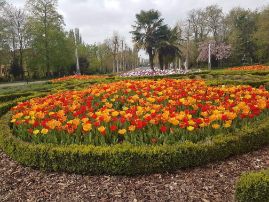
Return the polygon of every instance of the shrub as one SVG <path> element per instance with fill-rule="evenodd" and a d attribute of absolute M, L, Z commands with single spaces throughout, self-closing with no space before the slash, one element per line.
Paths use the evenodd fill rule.
<path fill-rule="evenodd" d="M 36 97 L 41 97 L 46 95 L 48 93 L 43 92 L 41 93 L 25 93 L 25 95 L 29 95 L 28 94 L 30 95 L 26 97 L 20 97 L 16 99 L 7 101 L 8 102 L 0 103 L 0 115 L 2 115 L 8 112 L 11 107 L 16 105 L 18 102 L 22 102 L 30 99 Z"/>
<path fill-rule="evenodd" d="M 269 170 L 266 171 L 246 173 L 242 175 L 236 185 L 236 197 L 239 202 L 265 202 L 269 201 Z"/>
<path fill-rule="evenodd" d="M 0 102 L 4 102 L 16 99 L 16 98 L 29 96 L 30 95 L 34 93 L 32 92 L 23 92 L 19 93 L 15 93 L 3 95 L 0 95 Z"/>

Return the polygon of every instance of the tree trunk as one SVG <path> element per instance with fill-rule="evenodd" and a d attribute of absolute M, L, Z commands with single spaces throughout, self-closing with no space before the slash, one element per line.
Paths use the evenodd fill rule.
<path fill-rule="evenodd" d="M 13 33 L 12 36 L 12 42 L 13 48 L 12 52 L 13 62 L 15 60 L 16 56 L 16 51 L 15 53 L 16 48 L 15 41 L 15 37 Z"/>
<path fill-rule="evenodd" d="M 23 62 L 23 43 L 22 45 L 23 42 L 21 37 L 19 38 L 20 42 L 20 46 L 19 50 L 20 54 L 20 67 L 22 71 L 22 76 L 21 74 L 22 78 L 23 79 L 24 79 L 24 75 Z"/>
<path fill-rule="evenodd" d="M 24 75 L 23 62 L 23 51 L 21 47 L 20 49 L 20 67 L 22 72 L 21 73 L 22 79 L 24 79 Z"/>
<path fill-rule="evenodd" d="M 152 52 L 152 48 L 149 48 L 151 49 L 147 49 L 149 50 L 147 51 L 149 55 L 150 68 L 154 71 L 154 63 L 153 59 L 154 61 L 154 56 Z"/>
<path fill-rule="evenodd" d="M 116 59 L 115 50 L 113 50 L 113 68 L 112 72 L 115 73 L 116 67 Z"/>
<path fill-rule="evenodd" d="M 50 66 L 49 57 L 48 42 L 48 38 L 47 33 L 48 35 L 47 19 L 47 9 L 45 5 L 45 11 L 44 15 L 45 14 L 44 18 L 45 38 L 45 57 L 46 63 L 45 61 L 46 65 L 46 73 L 47 75 L 46 74 L 47 78 L 50 74 Z"/>
<path fill-rule="evenodd" d="M 161 54 L 158 54 L 159 63 L 160 65 L 160 69 L 163 70 L 164 64 L 163 58 Z"/>

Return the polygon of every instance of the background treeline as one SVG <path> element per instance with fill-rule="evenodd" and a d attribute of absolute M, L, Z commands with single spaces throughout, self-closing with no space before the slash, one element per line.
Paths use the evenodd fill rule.
<path fill-rule="evenodd" d="M 4 66 L 7 71 L 4 76 L 8 79 L 21 79 L 32 78 L 36 79 L 62 76 L 76 73 L 76 59 L 75 57 L 76 39 L 78 51 L 80 68 L 82 74 L 96 74 L 116 72 L 133 68 L 138 65 L 138 50 L 127 45 L 124 39 L 116 32 L 102 43 L 96 44 L 88 44 L 84 43 L 78 29 L 72 30 L 66 30 L 63 17 L 57 12 L 57 0 L 28 0 L 25 5 L 25 9 L 15 7 L 5 1 L 1 0 L 0 9 L 0 65 Z"/>
<path fill-rule="evenodd" d="M 171 66 L 181 68 L 187 61 L 187 66 L 192 68 L 205 67 L 208 56 L 208 44 L 211 43 L 212 68 L 246 64 L 265 63 L 269 62 L 269 6 L 259 10 L 252 10 L 240 8 L 235 8 L 226 13 L 219 6 L 214 5 L 199 9 L 189 11 L 186 20 L 180 21 L 173 28 L 167 25 L 159 12 L 154 10 L 140 12 L 136 17 L 131 33 L 133 37 L 134 47 L 129 47 L 123 38 L 116 32 L 102 43 L 94 44 L 85 44 L 78 30 L 66 30 L 63 17 L 57 12 L 58 0 L 28 0 L 25 4 L 25 9 L 15 7 L 4 0 L 0 0 L 0 66 L 6 66 L 0 73 L 6 79 L 47 78 L 73 74 L 76 70 L 76 60 L 75 55 L 76 39 L 79 56 L 80 67 L 83 74 L 110 73 L 131 69 L 139 65 L 138 51 L 143 48 L 149 56 L 151 66 L 158 66 L 162 68 L 167 68 Z"/>
<path fill-rule="evenodd" d="M 231 10 L 226 15 L 221 8 L 216 5 L 212 5 L 203 9 L 193 10 L 189 12 L 187 20 L 188 27 L 185 26 L 185 33 L 190 36 L 190 49 L 191 47 L 190 55 L 192 64 L 194 67 L 196 62 L 202 62 L 208 59 L 202 51 L 206 52 L 205 45 L 210 42 L 216 45 L 213 50 L 213 62 L 215 67 L 222 66 L 245 65 L 243 64 L 265 63 L 269 61 L 269 6 L 260 10 L 252 10 L 240 8 L 240 7 Z"/>
<path fill-rule="evenodd" d="M 190 10 L 185 21 L 178 22 L 176 26 L 172 27 L 168 26 L 162 17 L 160 12 L 156 10 L 142 11 L 136 15 L 136 20 L 131 31 L 134 41 L 138 47 L 145 50 L 149 57 L 150 64 L 152 68 L 157 65 L 162 69 L 172 67 L 176 68 L 203 67 L 207 66 L 209 47 L 210 43 L 211 62 L 213 68 L 229 66 L 245 65 L 259 63 L 265 63 L 269 61 L 269 7 L 260 10 L 252 10 L 240 8 L 235 8 L 224 14 L 223 9 L 216 5 L 212 5 L 202 9 Z"/>

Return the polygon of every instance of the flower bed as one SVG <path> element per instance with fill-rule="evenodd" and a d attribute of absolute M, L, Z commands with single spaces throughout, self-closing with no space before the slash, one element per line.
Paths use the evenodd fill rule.
<path fill-rule="evenodd" d="M 67 76 L 55 79 L 49 80 L 53 83 L 63 82 L 71 80 L 88 80 L 95 79 L 106 78 L 106 76 L 102 76 L 90 75 L 70 75 L 72 76 Z"/>
<path fill-rule="evenodd" d="M 55 144 L 36 144 L 23 141 L 14 136 L 9 126 L 10 113 L 0 117 L 0 148 L 13 159 L 24 165 L 44 170 L 66 172 L 95 175 L 102 174 L 134 175 L 139 174 L 174 171 L 181 168 L 186 168 L 205 164 L 211 162 L 225 159 L 232 155 L 240 154 L 255 150 L 269 144 L 269 121 L 268 117 L 260 120 L 253 120 L 254 127 L 243 126 L 241 130 L 232 133 L 215 135 L 211 140 L 199 142 L 194 144 L 190 142 L 178 143 L 171 145 L 161 145 L 147 146 L 149 145 L 136 146 L 128 144 L 119 144 L 112 146 L 104 146 L 82 145 L 73 144 L 68 146 Z M 0 112 L 2 114 L 1 105 Z"/>
<path fill-rule="evenodd" d="M 197 142 L 208 139 L 219 134 L 226 134 L 260 119 L 268 116 L 269 100 L 269 92 L 262 88 L 258 89 L 247 86 L 207 86 L 203 80 L 185 80 L 163 79 L 162 80 L 122 81 L 106 84 L 96 84 L 87 89 L 79 91 L 68 91 L 55 94 L 21 103 L 12 108 L 12 120 L 14 134 L 22 140 L 37 143 L 74 144 L 111 145 L 127 142 L 136 145 L 168 145 L 188 141 Z"/>
<path fill-rule="evenodd" d="M 269 66 L 259 65 L 254 65 L 252 66 L 244 66 L 236 67 L 228 68 L 228 70 L 237 71 L 269 71 Z"/>
<path fill-rule="evenodd" d="M 137 68 L 128 72 L 119 75 L 122 77 L 135 77 L 152 76 L 161 76 L 177 74 L 183 74 L 199 72 L 202 70 L 190 70 L 172 69 L 164 70 L 156 69 L 156 67 L 154 71 L 150 68 L 144 68 L 140 67 L 142 68 Z"/>

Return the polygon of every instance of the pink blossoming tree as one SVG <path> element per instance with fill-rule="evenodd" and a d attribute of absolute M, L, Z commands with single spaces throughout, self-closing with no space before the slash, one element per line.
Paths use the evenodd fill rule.
<path fill-rule="evenodd" d="M 199 53 L 199 55 L 197 59 L 198 62 L 205 62 L 208 60 L 209 42 L 211 45 L 211 55 L 212 59 L 214 59 L 218 61 L 229 58 L 231 54 L 231 46 L 226 44 L 227 43 L 221 42 L 212 41 L 208 42 L 205 42 L 200 44 L 198 49 Z"/>

